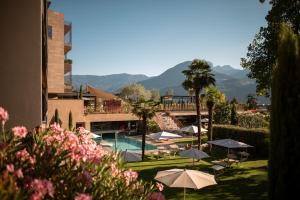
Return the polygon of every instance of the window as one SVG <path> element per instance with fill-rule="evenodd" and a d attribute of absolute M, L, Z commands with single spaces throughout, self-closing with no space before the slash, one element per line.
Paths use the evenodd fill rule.
<path fill-rule="evenodd" d="M 52 26 L 48 26 L 47 31 L 48 29 L 48 38 L 51 39 L 52 39 Z"/>

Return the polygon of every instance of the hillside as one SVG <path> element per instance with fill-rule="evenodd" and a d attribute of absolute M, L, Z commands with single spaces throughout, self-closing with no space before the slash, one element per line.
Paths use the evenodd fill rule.
<path fill-rule="evenodd" d="M 76 89 L 80 87 L 80 85 L 85 85 L 87 84 L 100 89 L 111 92 L 114 92 L 120 88 L 125 85 L 134 83 L 148 79 L 149 77 L 145 75 L 134 75 L 124 73 L 120 74 L 115 74 L 102 76 L 90 75 L 73 75 L 72 78 L 73 85 Z"/>

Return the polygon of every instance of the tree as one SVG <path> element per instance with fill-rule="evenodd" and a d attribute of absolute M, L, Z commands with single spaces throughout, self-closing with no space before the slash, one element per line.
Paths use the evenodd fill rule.
<path fill-rule="evenodd" d="M 167 90 L 165 95 L 168 96 L 174 96 L 174 89 L 172 88 L 170 88 Z"/>
<path fill-rule="evenodd" d="M 255 36 L 253 41 L 248 47 L 248 52 L 245 58 L 241 58 L 241 63 L 242 67 L 250 71 L 248 77 L 256 80 L 257 84 L 256 90 L 258 95 L 264 95 L 269 96 L 270 92 L 270 88 L 272 79 L 272 72 L 275 65 L 278 54 L 277 50 L 278 46 L 278 36 L 280 28 L 280 23 L 285 22 L 291 29 L 296 35 L 300 36 L 300 11 L 300 0 L 273 0 L 268 2 L 272 5 L 272 9 L 268 13 L 266 17 L 267 23 L 268 21 L 267 27 L 261 27 L 259 31 Z M 265 2 L 265 0 L 260 0 L 261 2 Z"/>
<path fill-rule="evenodd" d="M 151 93 L 151 99 L 155 101 L 160 101 L 160 91 L 158 90 L 152 90 L 150 91 Z"/>
<path fill-rule="evenodd" d="M 206 105 L 208 109 L 208 119 L 209 117 L 208 125 L 208 129 L 207 134 L 208 140 L 212 140 L 213 132 L 212 126 L 213 118 L 213 110 L 216 103 L 225 102 L 225 95 L 215 87 L 214 86 L 210 86 L 206 88 L 206 93 L 205 97 L 206 101 Z M 211 145 L 210 146 L 211 148 Z"/>
<path fill-rule="evenodd" d="M 196 106 L 197 115 L 198 137 L 198 149 L 202 148 L 201 147 L 201 128 L 200 97 L 201 90 L 211 85 L 215 85 L 215 82 L 214 75 L 211 70 L 210 65 L 204 60 L 202 60 L 196 59 L 192 61 L 191 65 L 189 65 L 187 70 L 182 71 L 182 72 L 186 77 L 186 79 L 182 84 L 185 90 L 190 91 L 191 89 L 193 90 L 195 94 Z"/>
<path fill-rule="evenodd" d="M 68 124 L 70 132 L 73 128 L 73 124 L 72 113 L 70 110 L 69 115 L 69 119 Z"/>
<path fill-rule="evenodd" d="M 139 84 L 131 84 L 122 88 L 120 92 L 120 96 L 125 99 L 132 101 L 137 101 L 137 100 L 142 98 L 147 100 L 151 98 L 151 93 L 150 91 L 145 89 L 143 85 Z"/>
<path fill-rule="evenodd" d="M 79 95 L 79 99 L 82 99 L 83 97 L 83 87 L 84 86 L 80 85 Z"/>
<path fill-rule="evenodd" d="M 257 100 L 254 94 L 248 94 L 247 96 L 246 107 L 248 110 L 255 109 L 257 108 Z"/>
<path fill-rule="evenodd" d="M 147 125 L 148 120 L 150 120 L 154 117 L 156 112 L 158 109 L 158 103 L 152 100 L 149 100 L 139 99 L 137 102 L 133 103 L 133 106 L 132 113 L 141 119 L 142 119 L 143 128 L 142 135 L 142 160 L 144 160 L 145 148 L 145 137 L 147 133 L 148 130 Z"/>
<path fill-rule="evenodd" d="M 59 109 L 55 109 L 54 120 L 54 122 L 58 124 L 60 121 L 58 110 Z"/>
<path fill-rule="evenodd" d="M 293 33 L 292 29 L 283 25 L 279 40 L 278 57 L 278 62 L 274 70 L 272 85 L 271 110 L 271 123 L 269 169 L 269 184 L 270 182 L 269 195 L 270 199 L 293 199 L 295 195 L 298 195 L 299 189 L 300 161 L 300 145 L 299 147 L 300 136 L 299 132 L 300 128 L 300 98 L 300 44 L 299 37 Z"/>
<path fill-rule="evenodd" d="M 231 101 L 230 100 L 230 104 L 239 104 L 238 99 L 237 101 L 236 97 L 233 97 Z"/>
<path fill-rule="evenodd" d="M 231 118 L 230 122 L 231 120 L 231 125 L 237 125 L 238 123 L 238 119 L 236 107 L 236 103 L 232 102 L 231 105 Z"/>
<path fill-rule="evenodd" d="M 215 105 L 214 113 L 213 118 L 214 116 L 214 120 L 216 124 L 229 124 L 230 122 L 230 104 L 229 106 L 228 102 L 221 102 L 223 103 L 219 103 Z"/>

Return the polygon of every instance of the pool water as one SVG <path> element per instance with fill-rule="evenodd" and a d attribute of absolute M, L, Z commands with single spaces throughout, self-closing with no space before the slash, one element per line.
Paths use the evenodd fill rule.
<path fill-rule="evenodd" d="M 113 146 L 112 147 L 113 150 L 117 149 L 119 151 L 124 151 L 139 152 L 143 151 L 141 150 L 142 146 L 142 142 L 125 136 L 118 136 L 116 141 L 114 135 L 114 134 L 103 134 L 103 140 L 107 142 L 112 143 Z M 147 144 L 146 142 L 145 146 L 145 150 L 155 150 L 156 148 L 156 146 L 155 145 Z"/>

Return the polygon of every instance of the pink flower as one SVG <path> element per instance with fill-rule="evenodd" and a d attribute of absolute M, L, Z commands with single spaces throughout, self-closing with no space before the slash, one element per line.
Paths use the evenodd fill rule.
<path fill-rule="evenodd" d="M 24 138 L 25 138 L 27 134 L 27 130 L 26 127 L 22 126 L 16 126 L 18 127 L 14 127 L 12 130 L 15 137 Z"/>
<path fill-rule="evenodd" d="M 34 190 L 34 194 L 31 197 L 32 200 L 37 200 L 41 199 L 47 194 L 52 197 L 54 197 L 54 189 L 53 185 L 50 181 L 46 180 L 34 179 L 31 184 L 30 187 Z"/>
<path fill-rule="evenodd" d="M 51 130 L 57 133 L 64 131 L 63 130 L 60 126 L 60 124 L 55 122 L 55 123 L 50 125 Z"/>
<path fill-rule="evenodd" d="M 13 164 L 10 164 L 6 165 L 6 167 L 7 171 L 13 173 L 14 171 L 14 165 Z"/>
<path fill-rule="evenodd" d="M 16 169 L 15 175 L 19 178 L 23 178 L 24 177 L 23 174 L 22 170 L 20 167 L 17 171 Z"/>
<path fill-rule="evenodd" d="M 0 107 L 0 122 L 2 122 L 3 127 L 6 122 L 7 120 L 8 122 L 9 117 L 8 113 L 4 108 Z"/>
<path fill-rule="evenodd" d="M 83 193 L 80 193 L 76 195 L 74 199 L 75 200 L 92 200 L 92 197 L 88 195 Z"/>
<path fill-rule="evenodd" d="M 157 187 L 159 191 L 163 191 L 164 187 L 164 185 L 158 182 L 156 183 L 156 187 Z"/>
<path fill-rule="evenodd" d="M 164 195 L 160 192 L 155 192 L 151 193 L 148 197 L 148 200 L 165 200 L 165 199 Z"/>
<path fill-rule="evenodd" d="M 137 180 L 138 174 L 137 172 L 133 171 L 130 169 L 128 170 L 124 172 L 123 171 L 123 175 L 125 179 L 127 185 L 129 185 L 130 182 L 135 181 Z"/>

